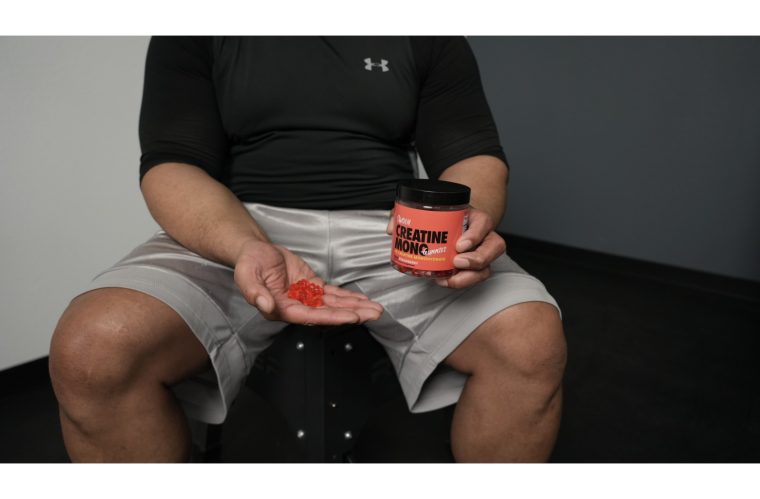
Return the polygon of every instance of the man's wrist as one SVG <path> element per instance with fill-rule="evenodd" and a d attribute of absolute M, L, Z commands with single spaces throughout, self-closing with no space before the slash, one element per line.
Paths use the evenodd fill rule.
<path fill-rule="evenodd" d="M 261 238 L 255 235 L 250 236 L 240 240 L 235 251 L 233 251 L 232 266 L 236 266 L 237 264 L 244 255 L 254 252 L 259 253 L 274 250 L 273 245 L 270 241 Z"/>

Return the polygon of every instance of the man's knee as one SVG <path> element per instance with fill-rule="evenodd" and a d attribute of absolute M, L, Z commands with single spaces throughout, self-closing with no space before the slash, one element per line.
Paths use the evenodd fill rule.
<path fill-rule="evenodd" d="M 133 333 L 130 328 L 106 307 L 98 307 L 96 299 L 72 303 L 62 316 L 54 332 L 51 343 L 49 362 L 50 375 L 54 390 L 61 406 L 67 413 L 75 410 L 78 405 L 89 400 L 103 400 L 123 392 L 136 380 L 144 353 L 129 340 Z"/>
<path fill-rule="evenodd" d="M 510 307 L 493 316 L 480 326 L 475 331 L 450 358 L 453 367 L 473 375 L 479 371 L 491 374 L 495 371 L 506 371 L 535 382 L 545 382 L 556 386 L 561 380 L 567 359 L 566 344 L 560 318 L 557 309 L 552 305 L 541 302 L 527 302 Z"/>

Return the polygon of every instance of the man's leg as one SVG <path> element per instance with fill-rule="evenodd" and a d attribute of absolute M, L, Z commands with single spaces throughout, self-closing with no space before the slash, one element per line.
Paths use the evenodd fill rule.
<path fill-rule="evenodd" d="M 528 302 L 509 307 L 490 318 L 475 330 L 445 361 L 451 367 L 470 375 L 455 410 L 452 426 L 452 450 L 458 462 L 527 462 L 546 461 L 551 454 L 558 430 L 561 410 L 561 384 L 566 358 L 566 346 L 561 322 L 556 308 L 549 304 L 540 302 Z"/>
<path fill-rule="evenodd" d="M 186 461 L 189 457 L 191 445 L 188 425 L 181 408 L 168 386 L 208 367 L 209 360 L 205 350 L 176 312 L 157 299 L 136 291 L 119 288 L 104 288 L 88 292 L 74 299 L 60 319 L 52 339 L 50 354 L 50 375 L 58 403 L 65 445 L 72 461 L 141 462 L 172 461 Z"/>

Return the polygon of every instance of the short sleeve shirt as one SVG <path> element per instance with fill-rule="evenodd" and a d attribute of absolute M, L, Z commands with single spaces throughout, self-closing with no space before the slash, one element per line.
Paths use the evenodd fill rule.
<path fill-rule="evenodd" d="M 384 209 L 392 206 L 396 183 L 414 176 L 413 159 L 418 153 L 429 176 L 434 179 L 455 162 L 477 155 L 492 155 L 507 163 L 482 87 L 476 60 L 464 37 L 152 37 L 148 48 L 139 129 L 141 149 L 140 180 L 153 167 L 164 162 L 185 162 L 201 168 L 228 187 L 242 201 L 296 208 L 325 209 Z"/>

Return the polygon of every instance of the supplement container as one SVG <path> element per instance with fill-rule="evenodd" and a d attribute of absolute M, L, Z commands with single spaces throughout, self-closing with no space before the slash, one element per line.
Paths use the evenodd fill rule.
<path fill-rule="evenodd" d="M 469 210 L 470 188 L 459 183 L 425 179 L 415 179 L 402 182 L 397 185 L 394 213 L 395 230 L 392 236 L 391 263 L 396 270 L 416 277 L 433 278 L 448 278 L 457 272 L 452 259 L 457 255 L 455 247 L 457 241 L 467 227 Z"/>

